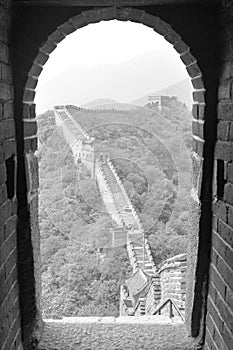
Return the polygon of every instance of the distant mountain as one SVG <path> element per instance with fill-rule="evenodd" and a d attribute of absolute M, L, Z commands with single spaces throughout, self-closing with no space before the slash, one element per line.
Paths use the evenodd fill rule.
<path fill-rule="evenodd" d="M 159 90 L 156 91 L 143 96 L 133 101 L 132 100 L 132 104 L 136 104 L 137 105 L 142 106 L 146 104 L 148 100 L 148 95 L 160 95 L 177 96 L 178 100 L 179 100 L 184 103 L 185 103 L 188 108 L 191 109 L 192 103 L 192 91 L 193 89 L 190 78 L 185 78 L 187 79 L 182 80 L 175 84 L 169 86 L 163 89 Z"/>
<path fill-rule="evenodd" d="M 112 102 L 113 103 L 108 103 L 96 105 L 94 105 L 90 108 L 97 109 L 111 109 L 126 110 L 130 110 L 136 107 L 130 103 L 126 103 Z"/>
<path fill-rule="evenodd" d="M 69 67 L 64 71 L 50 80 L 41 78 L 39 79 L 36 91 L 36 96 L 37 112 L 40 113 L 58 104 L 67 104 L 82 105 L 89 101 L 100 99 L 106 96 L 112 100 L 124 102 L 129 102 L 133 100 L 138 96 L 143 96 L 149 91 L 158 91 L 178 81 L 188 75 L 177 53 L 170 50 L 157 50 L 149 52 L 146 52 L 137 56 L 130 60 L 116 64 L 103 64 L 93 67 L 75 66 Z"/>
<path fill-rule="evenodd" d="M 100 108 L 99 106 L 110 104 L 114 103 L 112 104 L 119 103 L 116 100 L 108 98 L 98 98 L 100 99 L 96 99 L 86 103 L 81 106 L 81 107 L 88 108 Z"/>

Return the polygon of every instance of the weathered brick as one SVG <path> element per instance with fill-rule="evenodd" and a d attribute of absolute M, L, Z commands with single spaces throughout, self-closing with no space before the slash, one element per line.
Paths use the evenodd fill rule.
<path fill-rule="evenodd" d="M 233 205 L 233 184 L 229 183 L 227 183 L 224 188 L 224 200 L 229 203 Z"/>
<path fill-rule="evenodd" d="M 68 35 L 75 31 L 76 29 L 75 25 L 74 24 L 70 19 L 69 21 L 68 21 L 62 25 L 58 27 L 58 30 L 64 34 L 64 36 Z"/>
<path fill-rule="evenodd" d="M 233 247 L 228 246 L 228 242 L 224 241 L 222 237 L 221 239 L 217 232 L 216 231 L 213 235 L 213 242 L 212 240 L 213 246 L 233 270 Z"/>
<path fill-rule="evenodd" d="M 84 15 L 82 14 L 80 15 L 75 16 L 70 19 L 74 25 L 76 29 L 82 28 L 88 24 L 86 19 Z M 58 33 L 53 32 L 53 37 L 50 38 L 53 40 L 57 43 L 64 39 L 64 35 L 62 39 L 62 36 Z M 63 35 L 65 34 L 60 33 Z"/>
<path fill-rule="evenodd" d="M 168 30 L 168 29 L 165 25 L 164 28 L 161 24 L 161 27 L 159 21 L 158 17 L 156 17 L 147 13 L 144 13 L 143 20 L 142 18 L 143 24 L 144 24 L 149 27 L 154 28 L 155 28 L 155 31 L 159 34 L 165 35 Z M 156 23 L 156 22 L 158 22 L 157 26 Z"/>
<path fill-rule="evenodd" d="M 5 239 L 16 229 L 16 225 L 17 217 L 18 216 L 14 215 L 10 217 L 4 224 L 4 233 Z"/>
<path fill-rule="evenodd" d="M 0 185 L 0 205 L 1 205 L 6 201 L 7 197 L 7 192 L 6 185 L 3 183 L 4 184 Z"/>
<path fill-rule="evenodd" d="M 218 91 L 218 96 L 219 100 L 230 99 L 231 94 L 231 90 L 232 82 L 230 79 L 226 81 L 220 83 Z"/>
<path fill-rule="evenodd" d="M 14 140 L 6 140 L 3 145 L 4 159 L 8 159 L 9 158 L 13 155 L 16 154 L 16 141 Z"/>
<path fill-rule="evenodd" d="M 13 119 L 13 101 L 10 101 L 3 104 L 3 117 L 6 119 L 11 119 L 9 118 Z"/>
<path fill-rule="evenodd" d="M 193 94 L 193 98 L 194 102 L 203 103 L 205 103 L 205 91 L 203 90 L 197 90 L 199 91 L 194 91 Z"/>
<path fill-rule="evenodd" d="M 15 268 L 17 269 L 17 252 L 16 248 L 11 251 L 11 252 L 8 256 L 5 263 L 5 268 L 6 276 L 9 276 L 12 270 Z"/>
<path fill-rule="evenodd" d="M 216 268 L 212 263 L 210 267 L 210 271 L 211 285 L 214 286 L 215 286 L 220 294 L 224 297 L 225 295 L 225 289 L 226 285 L 225 281 L 224 281 Z"/>
<path fill-rule="evenodd" d="M 206 105 L 202 104 L 195 103 L 194 105 L 193 103 L 192 112 L 193 116 L 195 119 L 199 119 L 203 120 L 205 115 L 205 106 Z"/>
<path fill-rule="evenodd" d="M 204 138 L 204 123 L 197 120 L 198 121 L 193 120 L 192 125 L 192 127 L 193 135 L 197 136 L 202 139 Z"/>
<path fill-rule="evenodd" d="M 228 139 L 231 141 L 233 141 L 233 122 L 231 122 L 229 126 L 229 135 Z"/>
<path fill-rule="evenodd" d="M 1 225 L 10 217 L 11 211 L 11 204 L 9 200 L 8 199 L 5 203 L 0 206 L 0 225 Z"/>
<path fill-rule="evenodd" d="M 0 184 L 1 184 L 5 183 L 6 179 L 6 168 L 4 163 L 2 164 L 0 164 Z"/>
<path fill-rule="evenodd" d="M 199 155 L 201 158 L 203 155 L 203 150 L 204 144 L 204 140 L 202 140 L 198 138 L 193 138 L 193 151 Z"/>
<path fill-rule="evenodd" d="M 26 85 L 27 89 L 32 89 L 33 91 L 36 87 L 38 83 L 38 81 L 37 77 L 31 77 L 29 76 L 27 80 Z"/>
<path fill-rule="evenodd" d="M 12 200 L 11 198 L 11 216 L 14 216 L 17 212 L 18 205 L 16 197 L 15 196 Z"/>
<path fill-rule="evenodd" d="M 226 101 L 223 101 L 219 102 L 218 107 L 218 119 L 233 121 L 233 102 L 230 100 Z"/>
<path fill-rule="evenodd" d="M 0 121 L 0 139 L 3 140 L 12 139 L 15 135 L 15 124 L 13 119 L 7 119 Z"/>
<path fill-rule="evenodd" d="M 131 8 L 130 15 L 130 20 L 134 22 L 141 23 L 143 22 L 143 17 L 145 13 L 145 11 L 134 8 Z"/>
<path fill-rule="evenodd" d="M 230 127 L 230 122 L 224 121 L 219 121 L 217 127 L 217 137 L 220 141 L 221 140 L 227 141 L 229 139 Z"/>
<path fill-rule="evenodd" d="M 231 182 L 232 184 L 233 182 L 233 163 L 228 163 L 227 166 L 227 181 Z"/>
<path fill-rule="evenodd" d="M 222 239 L 228 243 L 232 248 L 233 246 L 233 230 L 229 225 L 225 223 L 221 220 L 219 220 L 218 227 L 218 232 Z"/>
<path fill-rule="evenodd" d="M 1 245 L 4 241 L 5 237 L 4 239 L 4 226 L 0 226 L 0 247 Z"/>
<path fill-rule="evenodd" d="M 225 294 L 226 303 L 230 306 L 232 307 L 233 303 L 233 292 L 227 285 L 226 289 Z"/>
<path fill-rule="evenodd" d="M 208 328 L 208 324 L 206 327 L 205 345 L 204 346 L 205 350 L 219 350 L 213 340 L 213 339 L 210 334 Z"/>
<path fill-rule="evenodd" d="M 24 91 L 23 101 L 26 102 L 33 102 L 35 97 L 35 92 L 34 90 L 26 89 Z"/>
<path fill-rule="evenodd" d="M 210 320 L 212 321 L 208 323 L 208 327 L 210 330 L 212 336 L 217 345 L 218 349 L 219 349 L 220 344 L 223 344 L 223 340 L 220 335 L 221 331 L 223 327 L 223 320 L 218 313 L 215 306 L 214 302 L 210 296 L 208 298 L 208 311 L 210 315 Z M 213 321 L 214 319 L 214 323 Z"/>
<path fill-rule="evenodd" d="M 7 63 L 9 60 L 9 52 L 8 45 L 6 43 L 0 42 L 0 61 L 5 62 L 3 63 Z"/>
<path fill-rule="evenodd" d="M 221 81 L 225 80 L 230 79 L 231 75 L 231 64 L 230 60 L 228 60 L 224 62 L 223 63 L 220 67 L 220 77 Z"/>
<path fill-rule="evenodd" d="M 15 319 L 10 330 L 7 340 L 4 346 L 3 345 L 3 350 L 7 350 L 11 348 L 10 347 L 14 340 L 15 336 L 17 333 L 21 328 L 21 324 L 19 314 Z"/>
<path fill-rule="evenodd" d="M 223 326 L 223 330 L 222 335 L 223 333 L 223 338 L 229 350 L 230 349 L 231 349 L 233 342 L 232 328 L 231 331 L 228 327 L 228 323 L 224 323 Z"/>
<path fill-rule="evenodd" d="M 227 222 L 227 207 L 226 203 L 220 200 L 215 202 L 212 205 L 212 209 L 214 214 L 223 221 L 226 222 Z"/>
<path fill-rule="evenodd" d="M 219 255 L 217 255 L 217 257 L 216 266 L 219 273 L 227 284 L 229 285 L 229 286 L 233 291 L 233 279 L 231 278 L 232 274 L 232 270 L 222 257 Z"/>
<path fill-rule="evenodd" d="M 29 72 L 29 75 L 35 77 L 39 77 L 40 74 L 43 68 L 42 66 L 34 62 Z"/>
<path fill-rule="evenodd" d="M 215 158 L 217 159 L 221 159 L 229 162 L 233 160 L 233 144 L 229 142 L 223 141 L 217 141 L 215 147 Z"/>
<path fill-rule="evenodd" d="M 192 63 L 192 64 L 187 67 L 186 68 L 187 71 L 191 78 L 195 78 L 196 77 L 201 76 L 201 72 L 199 67 L 197 63 L 195 62 Z"/>
<path fill-rule="evenodd" d="M 48 56 L 57 46 L 57 44 L 51 40 L 48 40 L 44 43 L 43 43 L 40 49 L 40 51 L 41 51 L 47 54 Z"/>
<path fill-rule="evenodd" d="M 24 137 L 33 136 L 37 134 L 37 123 L 34 121 L 30 121 L 30 119 L 26 120 L 24 120 Z"/>
<path fill-rule="evenodd" d="M 181 40 L 180 40 L 174 45 L 174 49 L 181 55 L 182 55 L 187 52 L 189 51 L 189 47 Z"/>
<path fill-rule="evenodd" d="M 40 50 L 34 61 L 34 63 L 39 65 L 42 66 L 46 63 L 49 58 L 49 55 L 41 51 Z"/>
<path fill-rule="evenodd" d="M 12 80 L 12 70 L 10 65 L 4 63 L 0 63 L 1 74 L 1 78 L 3 82 L 10 84 L 11 84 Z"/>
<path fill-rule="evenodd" d="M 37 149 L 37 143 L 38 141 L 36 136 L 35 138 L 31 138 L 27 139 L 24 140 L 24 148 L 26 153 L 33 152 L 35 152 Z"/>
<path fill-rule="evenodd" d="M 10 100 L 12 95 L 12 86 L 9 84 L 5 82 L 0 81 L 0 100 L 7 101 L 5 100 Z"/>
<path fill-rule="evenodd" d="M 181 59 L 186 66 L 188 66 L 194 63 L 195 61 L 196 63 L 196 58 L 192 55 L 190 51 L 188 51 L 186 52 L 180 56 Z"/>
<path fill-rule="evenodd" d="M 180 34 L 179 36 L 172 28 L 169 28 L 167 33 L 165 34 L 164 38 L 170 43 L 174 46 L 175 44 L 181 40 Z"/>
<path fill-rule="evenodd" d="M 227 305 L 224 300 L 220 295 L 221 294 L 217 293 L 216 300 L 215 299 L 215 304 L 219 313 L 220 313 L 223 320 L 225 324 L 227 324 L 230 330 L 233 331 L 233 319 L 232 314 L 227 306 Z"/>
<path fill-rule="evenodd" d="M 194 89 L 199 89 L 197 90 L 202 89 L 203 91 L 204 87 L 205 89 L 202 77 L 196 77 L 191 80 L 191 81 L 193 85 Z"/>

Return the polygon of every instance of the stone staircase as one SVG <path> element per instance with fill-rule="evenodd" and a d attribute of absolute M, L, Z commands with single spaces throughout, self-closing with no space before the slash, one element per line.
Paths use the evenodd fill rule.
<path fill-rule="evenodd" d="M 133 267 L 133 271 L 135 272 L 139 269 L 143 270 L 147 275 L 151 276 L 155 274 L 155 269 L 151 262 L 148 253 L 148 246 L 146 250 L 145 243 L 144 232 L 141 228 L 141 224 L 138 217 L 135 217 L 133 212 L 134 208 L 130 202 L 129 198 L 127 198 L 123 190 L 123 184 L 121 183 L 119 178 L 117 179 L 115 174 L 113 165 L 106 162 L 100 165 L 104 176 L 109 188 L 111 192 L 115 207 L 121 220 L 122 226 L 124 228 L 128 231 L 127 238 L 127 244 L 130 261 Z"/>

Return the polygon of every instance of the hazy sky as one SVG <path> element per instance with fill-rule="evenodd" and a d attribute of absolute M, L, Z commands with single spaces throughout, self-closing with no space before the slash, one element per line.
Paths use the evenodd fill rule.
<path fill-rule="evenodd" d="M 70 83 L 70 89 L 74 89 L 76 84 L 82 85 L 87 89 L 87 82 L 81 80 L 86 78 L 82 74 L 82 67 L 86 73 L 96 71 L 98 66 L 102 66 L 107 63 L 111 65 L 111 70 L 116 66 L 146 52 L 156 53 L 159 57 L 159 61 L 164 72 L 164 81 L 156 82 L 154 91 L 163 87 L 167 84 L 172 84 L 187 77 L 187 73 L 177 53 L 167 41 L 151 29 L 143 25 L 130 22 L 115 21 L 101 22 L 97 24 L 92 24 L 80 29 L 66 37 L 51 54 L 49 59 L 45 65 L 39 79 L 36 94 L 37 112 L 41 112 L 50 107 L 49 103 L 56 102 L 51 98 L 55 95 L 56 89 L 61 88 L 65 72 L 73 69 L 74 77 Z M 105 96 L 106 89 L 101 90 L 101 80 L 96 88 L 96 97 L 93 90 L 89 96 L 86 90 L 83 96 L 77 97 L 77 103 L 82 104 L 96 98 L 105 97 L 116 99 L 121 98 L 125 88 L 125 99 L 130 98 L 135 99 L 140 96 L 137 94 L 146 94 L 151 92 L 152 84 L 148 84 L 149 78 L 143 77 L 143 71 L 134 66 L 135 72 L 140 71 L 141 77 L 141 89 L 134 89 L 130 81 L 126 78 L 124 83 L 121 87 L 121 94 L 117 95 L 115 91 L 110 91 L 113 95 Z M 64 101 L 59 101 L 60 104 L 67 102 L 69 92 L 67 86 L 64 89 Z M 166 68 L 166 63 L 163 68 L 163 62 L 166 62 L 169 54 L 169 69 Z M 127 95 L 127 91 L 131 90 L 131 96 Z M 59 83 L 59 76 L 61 76 L 61 80 Z M 54 89 L 52 88 L 54 80 Z"/>

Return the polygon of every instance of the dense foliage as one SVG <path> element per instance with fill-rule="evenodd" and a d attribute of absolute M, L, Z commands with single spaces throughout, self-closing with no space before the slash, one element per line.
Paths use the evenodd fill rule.
<path fill-rule="evenodd" d="M 84 167 L 75 165 L 71 152 L 64 139 L 60 129 L 56 128 L 53 112 L 49 111 L 37 118 L 41 143 L 39 151 L 40 187 L 40 222 L 43 281 L 43 307 L 44 317 L 51 317 L 95 315 L 118 315 L 120 285 L 130 273 L 131 269 L 125 248 L 111 249 L 111 229 L 115 226 L 107 213 L 95 182 Z M 167 107 L 160 111 L 149 108 L 142 108 L 120 113 L 85 113 L 70 109 L 71 113 L 98 141 L 97 149 L 108 150 L 119 175 L 140 217 L 151 244 L 156 264 L 169 257 L 186 251 L 187 235 L 189 228 L 189 198 L 191 166 L 190 162 L 191 142 L 191 116 L 185 106 L 172 97 Z"/>

